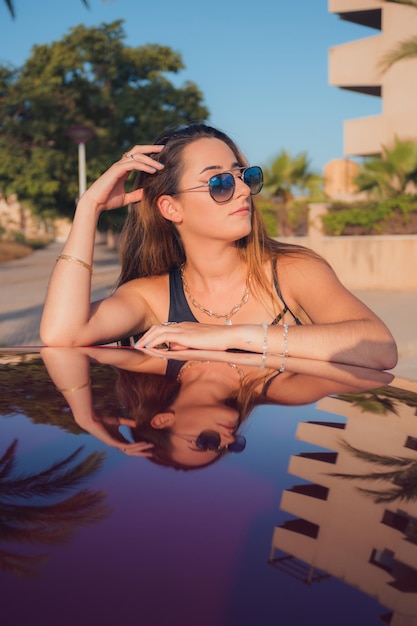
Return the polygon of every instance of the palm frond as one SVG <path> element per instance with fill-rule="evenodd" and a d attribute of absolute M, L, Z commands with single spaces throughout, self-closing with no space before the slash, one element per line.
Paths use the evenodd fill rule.
<path fill-rule="evenodd" d="M 399 489 L 395 489 L 380 491 L 375 490 L 360 488 L 357 490 L 365 495 L 369 496 L 373 498 L 375 503 L 379 503 L 386 502 L 384 503 L 392 502 L 400 498 L 401 493 Z"/>
<path fill-rule="evenodd" d="M 56 494 L 64 492 L 74 487 L 100 468 L 105 458 L 105 454 L 96 452 L 92 453 L 82 461 L 73 467 L 61 472 L 79 453 L 83 449 L 81 447 L 62 461 L 54 464 L 47 469 L 37 474 L 31 475 L 21 475 L 16 478 L 2 481 L 2 487 L 1 500 L 5 500 L 16 497 L 27 498 L 34 496 L 46 497 L 52 494 Z"/>
<path fill-rule="evenodd" d="M 417 8 L 417 1 L 415 0 L 384 0 L 385 2 L 399 4 L 412 7 Z"/>
<path fill-rule="evenodd" d="M 385 466 L 407 467 L 416 464 L 416 459 L 404 457 L 395 457 L 380 455 L 359 449 L 351 445 L 347 441 L 343 440 L 341 444 L 344 449 L 352 453 L 356 457 L 369 462 Z"/>
<path fill-rule="evenodd" d="M 12 0 L 5 0 L 6 5 L 13 19 L 14 17 L 15 19 L 15 13 L 13 4 Z"/>
<path fill-rule="evenodd" d="M 16 16 L 13 3 L 12 0 L 5 0 L 5 2 L 10 14 L 12 16 L 13 20 Z M 81 0 L 81 1 L 87 9 L 90 9 L 90 6 L 88 0 Z"/>
<path fill-rule="evenodd" d="M 396 63 L 403 60 L 417 57 L 417 38 L 413 36 L 413 38 L 400 42 L 397 47 L 391 50 L 384 55 L 381 60 L 379 64 L 381 70 L 385 72 L 389 69 Z"/>
<path fill-rule="evenodd" d="M 16 438 L 10 445 L 2 457 L 0 457 L 0 483 L 3 478 L 9 476 L 13 469 L 15 465 L 16 459 L 16 452 L 18 441 Z"/>

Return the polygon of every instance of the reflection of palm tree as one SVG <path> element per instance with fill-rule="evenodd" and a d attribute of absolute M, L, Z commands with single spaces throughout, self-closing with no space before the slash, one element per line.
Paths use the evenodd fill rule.
<path fill-rule="evenodd" d="M 356 457 L 365 461 L 387 467 L 394 468 L 388 471 L 379 471 L 362 474 L 330 473 L 330 475 L 345 479 L 351 479 L 377 481 L 383 481 L 392 483 L 392 487 L 380 491 L 376 490 L 362 488 L 358 488 L 361 492 L 373 497 L 376 503 L 385 502 L 392 502 L 396 500 L 405 501 L 409 502 L 417 499 L 417 459 L 413 459 L 404 457 L 391 457 L 372 453 L 358 449 L 343 441 L 343 448 L 351 453 Z"/>
<path fill-rule="evenodd" d="M 105 457 L 105 453 L 92 453 L 75 465 L 71 465 L 81 451 L 81 447 L 64 459 L 35 474 L 12 476 L 16 461 L 17 440 L 15 440 L 0 459 L 0 537 L 1 541 L 38 543 L 56 545 L 67 541 L 77 526 L 93 523 L 105 518 L 110 510 L 103 504 L 104 492 L 84 489 L 57 502 L 42 504 L 23 504 L 22 500 L 28 500 L 35 497 L 51 498 L 67 492 L 77 486 L 101 467 Z M 34 573 L 34 567 L 47 556 L 23 556 L 18 554 L 0 550 L 0 568 L 24 576 Z"/>
<path fill-rule="evenodd" d="M 388 413 L 393 413 L 397 415 L 398 413 L 395 407 L 395 403 L 389 398 L 381 394 L 381 390 L 373 390 L 366 393 L 361 392 L 357 393 L 337 394 L 337 398 L 348 402 L 360 409 L 363 412 L 368 412 L 374 414 L 384 415 Z M 385 394 L 385 389 L 383 393 Z"/>

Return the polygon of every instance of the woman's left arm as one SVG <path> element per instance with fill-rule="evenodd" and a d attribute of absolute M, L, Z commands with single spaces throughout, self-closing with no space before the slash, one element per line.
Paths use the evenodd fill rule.
<path fill-rule="evenodd" d="M 332 268 L 324 261 L 308 258 L 299 258 L 293 262 L 288 261 L 281 270 L 282 283 L 291 287 L 287 290 L 289 299 L 298 304 L 306 313 L 313 324 L 288 328 L 287 339 L 283 328 L 272 328 L 269 339 L 273 350 L 282 353 L 287 349 L 292 356 L 337 362 L 382 370 L 393 368 L 397 362 L 397 348 L 392 334 L 383 322 L 363 303 L 356 297 L 340 282 Z"/>

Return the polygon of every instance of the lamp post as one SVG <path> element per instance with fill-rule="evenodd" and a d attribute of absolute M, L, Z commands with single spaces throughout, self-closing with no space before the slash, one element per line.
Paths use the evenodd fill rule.
<path fill-rule="evenodd" d="M 95 135 L 94 130 L 90 127 L 82 125 L 73 125 L 68 129 L 67 134 L 74 142 L 78 144 L 78 167 L 79 189 L 79 198 L 82 196 L 86 189 L 86 155 L 85 144 Z"/>

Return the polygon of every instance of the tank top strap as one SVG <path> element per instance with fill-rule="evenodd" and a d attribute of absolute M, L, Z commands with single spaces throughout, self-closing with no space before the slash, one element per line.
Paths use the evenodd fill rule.
<path fill-rule="evenodd" d="M 169 271 L 169 281 L 170 301 L 168 321 L 173 322 L 178 322 L 187 321 L 198 322 L 198 321 L 193 314 L 189 306 L 184 292 L 180 269 L 174 269 Z"/>
<path fill-rule="evenodd" d="M 276 262 L 272 261 L 272 268 L 274 287 L 278 296 L 284 305 L 283 309 L 271 323 L 271 325 L 277 325 L 283 318 L 286 313 L 289 313 L 293 318 L 296 325 L 302 325 L 302 323 L 298 317 L 291 310 L 286 303 L 282 295 L 281 289 L 279 284 L 278 275 L 276 264 Z"/>

